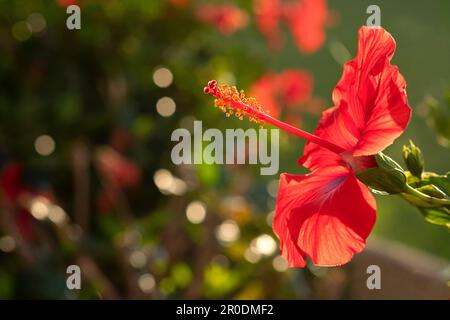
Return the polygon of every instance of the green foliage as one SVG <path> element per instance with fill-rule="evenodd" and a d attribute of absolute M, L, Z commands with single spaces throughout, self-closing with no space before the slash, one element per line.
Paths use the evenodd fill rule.
<path fill-rule="evenodd" d="M 450 147 L 450 89 L 445 95 L 443 102 L 440 102 L 429 96 L 425 101 L 425 103 L 428 108 L 428 116 L 429 122 L 435 129 L 438 135 L 438 138 L 441 144 L 447 147 Z"/>
<path fill-rule="evenodd" d="M 433 224 L 444 226 L 448 228 L 450 231 L 450 209 L 446 207 L 432 208 L 425 208 L 423 207 L 419 209 L 423 215 L 425 220 Z"/>

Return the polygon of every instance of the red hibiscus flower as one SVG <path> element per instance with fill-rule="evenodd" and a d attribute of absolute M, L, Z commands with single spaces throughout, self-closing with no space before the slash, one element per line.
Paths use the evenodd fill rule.
<path fill-rule="evenodd" d="M 329 16 L 329 14 L 326 0 L 293 0 L 289 1 L 283 0 L 254 0 L 254 9 L 257 20 L 257 24 L 261 32 L 268 39 L 270 47 L 279 47 L 281 42 L 281 37 L 278 25 L 280 21 L 285 21 L 300 51 L 306 53 L 312 53 L 321 48 L 325 41 L 325 29 Z"/>
<path fill-rule="evenodd" d="M 215 26 L 218 30 L 220 32 L 225 35 L 229 35 L 247 26 L 248 22 L 248 16 L 246 12 L 235 6 L 227 4 L 221 5 L 204 5 L 200 7 L 197 11 L 197 16 L 199 20 L 205 23 Z"/>
<path fill-rule="evenodd" d="M 256 98 L 272 116 L 277 117 L 280 115 L 282 107 L 292 107 L 307 102 L 311 97 L 313 86 L 313 77 L 308 71 L 300 70 L 288 69 L 279 74 L 268 72 L 254 82 L 251 88 L 250 93 L 251 96 Z"/>
<path fill-rule="evenodd" d="M 371 231 L 376 219 L 376 203 L 368 188 L 356 178 L 356 173 L 365 169 L 376 166 L 374 155 L 390 145 L 405 129 L 409 121 L 411 111 L 407 102 L 404 79 L 396 67 L 389 64 L 395 49 L 395 42 L 391 35 L 381 27 L 363 27 L 359 30 L 358 53 L 353 60 L 345 64 L 343 75 L 332 94 L 335 106 L 325 111 L 313 135 L 282 122 L 265 114 L 255 99 L 237 95 L 235 89 L 224 86 L 220 88 L 212 81 L 204 91 L 216 97 L 216 105 L 226 109 L 238 109 L 239 115 L 243 113 L 249 116 L 252 120 L 268 122 L 285 130 L 308 140 L 304 153 L 298 163 L 313 171 L 306 175 L 281 174 L 280 185 L 273 228 L 280 241 L 281 254 L 286 258 L 291 267 L 305 267 L 305 258 L 309 257 L 318 266 L 332 266 L 344 264 L 351 260 L 353 254 L 361 252 L 365 246 L 366 239 Z"/>

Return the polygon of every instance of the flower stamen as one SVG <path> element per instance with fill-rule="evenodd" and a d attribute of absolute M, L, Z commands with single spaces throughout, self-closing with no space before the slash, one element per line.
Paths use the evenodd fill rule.
<path fill-rule="evenodd" d="M 211 80 L 203 90 L 205 94 L 209 94 L 216 98 L 214 105 L 224 112 L 228 118 L 233 114 L 241 120 L 246 116 L 252 121 L 262 125 L 267 122 L 289 133 L 296 135 L 338 154 L 342 153 L 344 149 L 326 140 L 290 125 L 270 116 L 267 111 L 265 111 L 255 98 L 250 97 L 246 97 L 243 91 L 239 91 L 235 86 L 231 87 L 225 84 L 221 86 L 218 85 L 216 80 Z"/>
<path fill-rule="evenodd" d="M 263 110 L 263 109 L 256 99 L 252 97 L 246 97 L 243 90 L 239 91 L 235 86 L 230 86 L 226 84 L 219 86 L 215 80 L 210 80 L 204 90 L 204 94 L 209 94 L 215 97 L 215 106 L 225 113 L 227 117 L 229 117 L 234 114 L 238 119 L 243 120 L 246 115 L 249 120 L 258 124 L 263 125 L 265 121 L 258 117 L 258 115 L 264 113 L 268 114 L 268 111 Z"/>

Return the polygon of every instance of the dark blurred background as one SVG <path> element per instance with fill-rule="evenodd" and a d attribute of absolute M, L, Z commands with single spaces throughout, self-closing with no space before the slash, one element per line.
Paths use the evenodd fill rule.
<path fill-rule="evenodd" d="M 406 79 L 408 96 L 414 114 L 408 130 L 385 152 L 401 163 L 401 146 L 412 138 L 425 154 L 426 169 L 443 173 L 450 169 L 449 134 L 450 82 L 450 1 L 320 1 L 294 0 L 278 1 L 134 0 L 21 0 L 0 2 L 0 298 L 77 299 L 114 299 L 231 298 L 235 299 L 398 298 L 449 298 L 450 253 L 448 230 L 425 222 L 418 211 L 398 197 L 377 196 L 377 222 L 366 251 L 342 268 L 320 268 L 310 265 L 304 269 L 287 269 L 286 263 L 278 254 L 278 243 L 271 229 L 279 176 L 261 176 L 257 165 L 173 165 L 170 158 L 172 130 L 180 127 L 191 129 L 195 119 L 203 121 L 204 128 L 254 128 L 253 124 L 225 117 L 201 91 L 208 80 L 213 79 L 259 94 L 260 102 L 272 103 L 279 118 L 312 132 L 322 111 L 331 105 L 331 92 L 342 74 L 342 64 L 356 55 L 357 29 L 367 21 L 366 7 L 375 3 L 381 8 L 381 24 L 393 35 L 398 45 L 393 60 Z M 280 133 L 280 172 L 303 173 L 295 163 L 305 143 Z M 371 293 L 365 286 L 367 265 L 381 265 L 383 290 Z M 82 290 L 66 289 L 66 267 L 73 264 L 82 267 Z M 81 30 L 68 30 L 66 7 L 72 3 L 81 7 Z M 301 72 L 302 86 L 288 76 L 289 71 Z M 298 3 L 307 2 L 295 15 Z"/>

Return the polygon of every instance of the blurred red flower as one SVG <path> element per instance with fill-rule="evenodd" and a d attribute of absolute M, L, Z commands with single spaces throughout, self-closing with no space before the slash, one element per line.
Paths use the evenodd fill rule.
<path fill-rule="evenodd" d="M 343 152 L 337 153 L 309 141 L 298 163 L 313 171 L 306 175 L 281 174 L 280 186 L 274 223 L 274 230 L 280 240 L 281 253 L 292 267 L 304 267 L 306 257 L 310 257 L 316 265 L 325 266 L 341 265 L 350 261 L 354 253 L 359 253 L 365 246 L 365 242 L 376 220 L 376 201 L 366 186 L 357 180 L 355 173 L 376 165 L 373 156 L 391 144 L 405 129 L 409 121 L 411 111 L 407 103 L 404 79 L 396 67 L 389 64 L 395 50 L 395 42 L 391 35 L 380 27 L 362 27 L 359 32 L 358 51 L 357 55 L 352 61 L 345 63 L 343 75 L 332 94 L 335 106 L 324 112 L 314 135 L 341 148 Z"/>
<path fill-rule="evenodd" d="M 197 16 L 199 20 L 205 23 L 212 25 L 216 27 L 218 31 L 225 35 L 229 35 L 247 26 L 248 22 L 248 16 L 246 12 L 235 6 L 230 4 L 212 5 L 201 5 L 197 10 Z"/>
<path fill-rule="evenodd" d="M 136 164 L 129 160 L 124 157 L 112 148 L 107 147 L 103 147 L 98 150 L 96 155 L 98 167 L 102 174 L 107 178 L 113 181 L 118 183 L 121 187 L 128 187 L 137 185 L 140 181 L 141 177 L 141 170 Z"/>
<path fill-rule="evenodd" d="M 281 36 L 278 25 L 280 21 L 284 21 L 287 25 L 300 51 L 306 53 L 313 53 L 322 47 L 325 41 L 325 28 L 327 24 L 329 13 L 326 0 L 254 0 L 254 10 L 257 20 L 257 24 L 261 32 L 267 39 L 271 47 L 279 47 L 281 42 Z"/>
<path fill-rule="evenodd" d="M 67 7 L 67 6 L 79 4 L 77 3 L 80 1 L 76 0 L 57 0 L 57 2 L 60 6 Z"/>
<path fill-rule="evenodd" d="M 301 0 L 303 1 L 298 1 L 293 5 L 287 5 L 285 8 L 285 14 L 286 20 L 299 50 L 306 53 L 312 53 L 321 48 L 325 41 L 326 37 L 325 30 L 328 14 L 328 12 L 326 0 Z"/>
<path fill-rule="evenodd" d="M 0 174 L 0 185 L 2 192 L 3 197 L 3 201 L 15 202 L 21 194 L 30 191 L 24 185 L 22 180 L 23 174 L 23 166 L 17 163 L 12 162 L 5 165 L 2 170 Z"/>
<path fill-rule="evenodd" d="M 103 188 L 99 191 L 96 197 L 96 203 L 98 210 L 102 213 L 107 213 L 119 205 L 120 202 L 118 193 L 121 187 L 132 187 L 137 185 L 140 183 L 142 174 L 141 169 L 133 162 L 127 159 L 111 147 L 102 147 L 97 150 L 96 155 L 97 168 L 105 180 L 103 184 Z"/>
<path fill-rule="evenodd" d="M 280 113 L 280 109 L 279 104 L 277 100 L 277 90 L 278 92 L 277 83 L 277 75 L 274 73 L 268 72 L 256 80 L 252 85 L 250 91 L 250 96 L 255 97 L 263 105 L 265 110 L 270 114 L 277 117 Z"/>
<path fill-rule="evenodd" d="M 281 18 L 282 10 L 282 0 L 254 0 L 253 3 L 254 12 L 256 16 L 256 22 L 258 27 L 260 31 L 266 38 L 268 41 L 270 47 L 276 48 L 280 47 L 281 43 L 281 36 L 280 31 L 278 25 Z"/>
<path fill-rule="evenodd" d="M 255 97 L 272 116 L 277 117 L 279 116 L 283 107 L 290 107 L 305 103 L 311 98 L 313 87 L 313 77 L 309 72 L 302 70 L 288 69 L 279 74 L 277 74 L 270 72 L 265 74 L 255 81 L 250 90 L 250 96 Z"/>
<path fill-rule="evenodd" d="M 13 218 L 20 234 L 25 240 L 31 240 L 33 236 L 31 221 L 32 219 L 30 214 L 24 203 L 26 196 L 31 194 L 31 189 L 26 186 L 23 181 L 23 176 L 24 170 L 22 165 L 11 161 L 4 166 L 0 174 L 0 187 L 3 205 L 10 209 L 14 214 Z"/>

